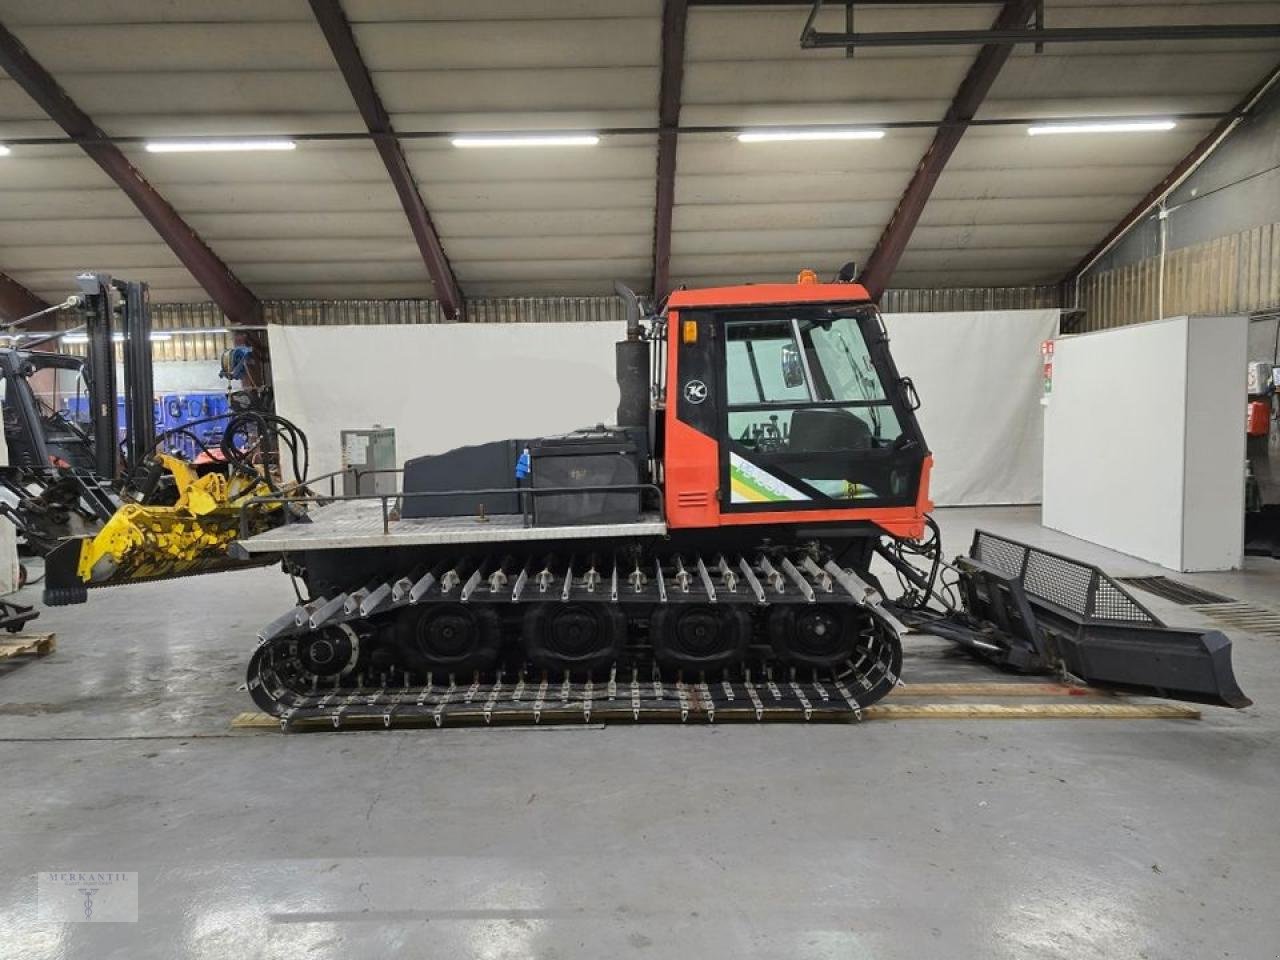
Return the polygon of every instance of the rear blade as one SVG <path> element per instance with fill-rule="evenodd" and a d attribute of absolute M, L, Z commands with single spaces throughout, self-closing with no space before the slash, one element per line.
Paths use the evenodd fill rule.
<path fill-rule="evenodd" d="M 1239 689 L 1231 667 L 1231 642 L 1222 632 L 1170 628 L 1098 567 L 979 530 L 968 557 L 958 558 L 964 614 L 915 624 L 920 628 L 955 641 L 986 658 L 1018 670 L 1062 670 L 1090 684 L 1168 698 L 1240 708 L 1253 702 Z"/>

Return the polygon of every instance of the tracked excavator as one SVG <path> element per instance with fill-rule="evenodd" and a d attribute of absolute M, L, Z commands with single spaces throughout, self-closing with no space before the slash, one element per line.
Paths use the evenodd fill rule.
<path fill-rule="evenodd" d="M 553 437 L 513 438 L 408 461 L 399 493 L 311 498 L 306 518 L 249 536 L 256 512 L 300 505 L 298 496 L 257 497 L 241 511 L 246 533 L 231 549 L 242 558 L 280 555 L 298 590 L 298 603 L 262 628 L 247 671 L 247 689 L 258 707 L 291 724 L 511 723 L 556 720 L 798 720 L 855 718 L 900 682 L 904 638 L 937 635 L 1009 670 L 1061 673 L 1091 684 L 1238 708 L 1249 703 L 1232 676 L 1229 640 L 1221 633 L 1168 628 L 1110 577 L 1094 567 L 980 530 L 967 555 L 946 562 L 928 496 L 932 457 L 916 418 L 917 390 L 894 364 L 884 323 L 865 289 L 847 279 L 825 284 L 807 270 L 797 282 L 676 291 L 659 312 L 649 312 L 625 289 L 630 318 L 616 357 L 620 401 L 615 422 Z"/>

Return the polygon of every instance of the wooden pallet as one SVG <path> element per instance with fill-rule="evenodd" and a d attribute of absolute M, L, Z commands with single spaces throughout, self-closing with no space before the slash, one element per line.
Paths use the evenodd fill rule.
<path fill-rule="evenodd" d="M 56 649 L 56 633 L 43 633 L 41 634 L 14 634 L 0 639 L 0 662 L 11 659 L 47 656 Z"/>
<path fill-rule="evenodd" d="M 890 696 L 895 701 L 927 698 L 934 702 L 881 702 L 863 710 L 863 720 L 948 719 L 1200 719 L 1201 713 L 1197 707 L 1179 703 L 1137 703 L 1125 701 L 1105 691 L 1059 683 L 1027 682 L 946 682 L 906 684 L 895 689 Z M 280 729 L 280 719 L 258 711 L 237 714 L 231 721 L 232 729 Z M 303 730 L 332 729 L 332 724 L 323 717 L 296 722 L 296 729 Z M 344 720 L 343 729 L 381 729 L 382 723 L 376 719 L 360 720 Z M 1108 702 L 1076 703 L 1046 702 L 1042 698 L 1080 697 Z M 1006 700 L 1002 703 L 968 702 L 965 698 L 998 697 Z M 1023 702 L 1007 702 L 1019 697 Z"/>

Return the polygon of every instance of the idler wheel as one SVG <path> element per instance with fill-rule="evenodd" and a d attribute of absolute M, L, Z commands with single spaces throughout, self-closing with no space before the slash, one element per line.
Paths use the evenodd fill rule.
<path fill-rule="evenodd" d="M 818 605 L 779 605 L 769 612 L 768 629 L 775 655 L 784 664 L 829 671 L 838 676 L 861 706 L 873 704 L 891 691 L 901 674 L 903 653 L 899 639 L 878 622 L 856 610 L 832 604 Z"/>
<path fill-rule="evenodd" d="M 325 628 L 304 635 L 297 640 L 297 655 L 299 663 L 309 673 L 324 679 L 353 671 L 359 658 L 360 648 L 358 634 L 350 627 L 344 624 Z"/>
<path fill-rule="evenodd" d="M 566 604 L 544 603 L 532 607 L 525 613 L 522 635 L 527 655 L 536 666 L 549 670 L 583 674 L 608 668 L 620 656 L 626 640 L 627 624 L 625 615 L 617 607 L 607 604 Z"/>
<path fill-rule="evenodd" d="M 700 604 L 694 605 L 674 604 L 661 606 L 653 612 L 650 622 L 650 632 L 656 657 L 663 666 L 688 670 L 719 670 L 741 661 L 745 655 L 752 635 L 751 617 L 745 610 L 727 605 L 721 608 Z"/>
<path fill-rule="evenodd" d="M 486 608 L 461 604 L 434 604 L 420 607 L 410 607 L 401 614 L 394 627 L 394 641 L 407 666 L 416 672 L 445 671 L 452 673 L 467 673 L 488 668 L 496 659 L 500 649 L 502 636 L 500 619 L 495 611 Z"/>

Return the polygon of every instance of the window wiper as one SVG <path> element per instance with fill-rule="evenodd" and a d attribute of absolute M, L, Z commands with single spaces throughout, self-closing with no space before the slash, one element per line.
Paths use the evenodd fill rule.
<path fill-rule="evenodd" d="M 869 401 L 876 399 L 873 395 L 873 389 L 876 383 L 875 379 L 866 375 L 859 367 L 842 333 L 838 333 L 837 338 L 854 374 L 855 379 L 862 394 L 862 399 Z M 877 407 L 870 407 L 869 409 L 875 436 L 879 437 L 881 432 L 881 418 Z"/>

